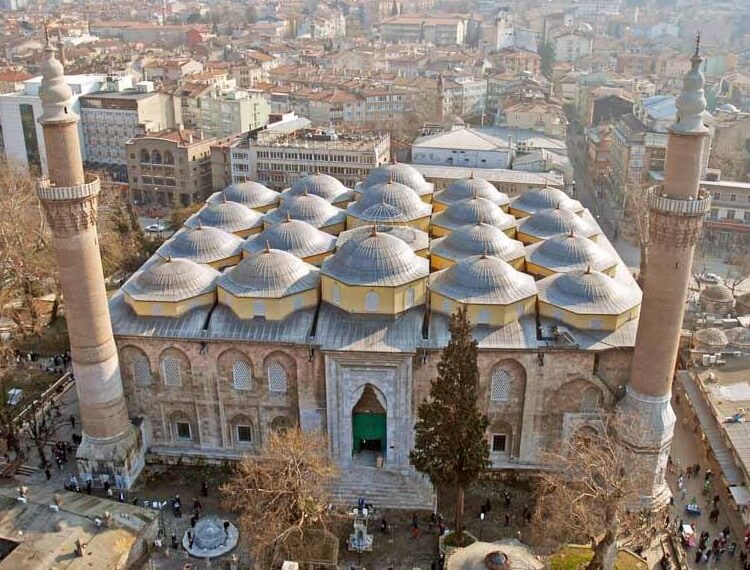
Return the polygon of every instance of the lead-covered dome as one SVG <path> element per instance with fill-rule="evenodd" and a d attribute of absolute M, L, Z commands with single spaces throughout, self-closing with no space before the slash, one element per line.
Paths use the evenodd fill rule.
<path fill-rule="evenodd" d="M 365 188 L 379 184 L 390 182 L 400 183 L 412 189 L 419 197 L 432 193 L 434 188 L 433 184 L 427 182 L 422 174 L 417 171 L 413 166 L 401 163 L 390 163 L 373 169 L 362 184 L 362 193 Z"/>
<path fill-rule="evenodd" d="M 473 175 L 469 178 L 452 182 L 446 189 L 435 193 L 434 202 L 446 206 L 455 202 L 473 197 L 484 198 L 497 205 L 504 208 L 509 205 L 509 199 L 507 195 L 501 192 L 488 181 L 480 178 L 475 178 Z"/>
<path fill-rule="evenodd" d="M 495 305 L 509 305 L 537 295 L 537 288 L 533 277 L 518 271 L 506 262 L 496 257 L 483 255 L 467 257 L 448 268 L 430 276 L 430 289 L 434 292 L 464 304 Z"/>
<path fill-rule="evenodd" d="M 299 196 L 306 193 L 318 196 L 324 199 L 331 204 L 339 204 L 351 201 L 353 197 L 353 191 L 344 186 L 340 181 L 332 176 L 325 174 L 318 173 L 306 176 L 294 182 L 290 188 L 282 192 L 282 199 L 292 196 Z"/>
<path fill-rule="evenodd" d="M 427 233 L 418 229 L 409 226 L 401 225 L 383 225 L 375 225 L 377 232 L 391 235 L 400 239 L 406 243 L 414 252 L 421 253 L 426 253 L 429 247 L 429 237 Z M 335 244 L 338 250 L 350 239 L 361 239 L 366 237 L 372 233 L 372 226 L 361 226 L 340 233 Z"/>
<path fill-rule="evenodd" d="M 235 183 L 228 186 L 221 191 L 215 193 L 209 198 L 208 203 L 214 204 L 226 201 L 236 202 L 252 209 L 264 210 L 279 204 L 281 196 L 279 193 L 258 182 L 252 181 L 246 181 L 239 183 Z"/>
<path fill-rule="evenodd" d="M 602 233 L 598 225 L 576 214 L 572 211 L 561 208 L 554 208 L 541 210 L 530 216 L 519 221 L 517 231 L 520 240 L 531 243 L 549 238 L 562 233 L 567 234 L 571 233 L 588 238 L 593 238 Z"/>
<path fill-rule="evenodd" d="M 548 187 L 533 188 L 526 191 L 512 201 L 510 205 L 511 213 L 521 216 L 525 216 L 532 215 L 542 210 L 560 208 L 579 213 L 584 210 L 582 204 L 568 195 L 562 190 L 558 188 Z"/>
<path fill-rule="evenodd" d="M 432 211 L 432 207 L 421 200 L 409 187 L 397 182 L 388 182 L 377 184 L 364 188 L 360 197 L 357 201 L 348 205 L 347 214 L 365 222 L 375 222 L 386 223 L 390 221 L 397 222 L 409 222 L 429 217 Z"/>
<path fill-rule="evenodd" d="M 243 240 L 236 235 L 214 227 L 200 225 L 195 228 L 183 228 L 161 246 L 156 252 L 162 257 L 185 258 L 195 262 L 213 265 L 218 264 L 236 257 L 242 253 Z"/>
<path fill-rule="evenodd" d="M 502 230 L 495 226 L 482 222 L 460 227 L 445 237 L 433 240 L 430 249 L 432 256 L 437 256 L 454 262 L 467 257 L 479 255 L 485 255 L 496 257 L 512 264 L 524 258 L 525 252 L 523 244 L 509 237 Z"/>
<path fill-rule="evenodd" d="M 726 336 L 729 344 L 733 349 L 745 352 L 750 351 L 750 328 L 744 327 L 735 327 L 726 331 Z"/>
<path fill-rule="evenodd" d="M 177 302 L 204 295 L 213 292 L 216 287 L 216 280 L 221 273 L 207 265 L 196 263 L 188 259 L 180 258 L 162 258 L 157 256 L 134 275 L 123 287 L 126 296 L 135 301 L 158 302 Z"/>
<path fill-rule="evenodd" d="M 723 330 L 713 327 L 700 329 L 694 333 L 693 338 L 694 347 L 699 350 L 716 351 L 724 349 L 729 343 L 727 336 Z"/>
<path fill-rule="evenodd" d="M 534 243 L 526 247 L 526 256 L 527 264 L 540 267 L 543 271 L 534 271 L 532 267 L 528 268 L 529 272 L 542 274 L 557 273 L 590 268 L 593 270 L 611 274 L 617 266 L 617 260 L 603 248 L 588 238 L 573 233 L 554 235 L 545 241 Z"/>
<path fill-rule="evenodd" d="M 300 293 L 318 287 L 319 279 L 319 270 L 290 253 L 283 251 L 269 248 L 257 254 L 245 258 L 238 265 L 221 276 L 218 282 L 219 287 L 237 297 L 279 298 Z"/>
<path fill-rule="evenodd" d="M 464 226 L 474 225 L 480 222 L 492 225 L 504 231 L 513 229 L 516 225 L 516 219 L 511 215 L 503 212 L 501 208 L 485 198 L 476 197 L 457 201 L 449 205 L 447 209 L 434 215 L 432 220 L 433 232 L 438 235 L 434 230 L 435 226 L 449 232 Z"/>
<path fill-rule="evenodd" d="M 578 270 L 570 272 L 554 274 L 538 282 L 539 300 L 576 314 L 618 315 L 637 307 L 641 301 L 641 292 L 638 288 L 625 286 L 613 278 L 597 271 L 587 270 Z"/>
<path fill-rule="evenodd" d="M 213 227 L 242 236 L 255 231 L 259 231 L 262 226 L 262 215 L 255 211 L 239 203 L 230 201 L 223 201 L 213 204 L 206 204 L 201 210 L 194 214 L 184 223 L 187 228 L 196 228 L 200 226 L 206 226 Z"/>
<path fill-rule="evenodd" d="M 345 223 L 346 216 L 344 211 L 334 206 L 319 196 L 307 193 L 296 196 L 292 196 L 283 200 L 280 207 L 266 214 L 263 222 L 269 226 L 280 223 L 289 218 L 304 221 L 319 229 L 337 225 Z"/>
<path fill-rule="evenodd" d="M 321 270 L 324 275 L 348 285 L 397 286 L 425 277 L 429 274 L 429 264 L 427 260 L 416 255 L 406 243 L 397 237 L 372 230 L 367 236 L 348 239 L 337 252 L 324 261 Z"/>
<path fill-rule="evenodd" d="M 249 255 L 254 255 L 262 252 L 269 248 L 288 252 L 302 259 L 310 258 L 332 252 L 336 243 L 336 237 L 320 230 L 302 220 L 287 219 L 282 222 L 267 228 L 259 234 L 247 239 L 243 247 L 245 252 Z"/>

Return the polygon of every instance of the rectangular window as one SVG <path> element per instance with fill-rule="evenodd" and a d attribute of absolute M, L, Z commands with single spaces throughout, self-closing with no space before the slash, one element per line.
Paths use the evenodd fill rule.
<path fill-rule="evenodd" d="M 735 210 L 728 209 L 726 215 L 726 219 L 730 220 L 734 220 L 735 218 L 735 214 L 736 214 Z"/>
<path fill-rule="evenodd" d="M 507 439 L 508 439 L 506 434 L 492 434 L 492 452 L 503 453 L 507 451 Z"/>
<path fill-rule="evenodd" d="M 192 440 L 191 433 L 191 428 L 189 422 L 178 421 L 176 424 L 177 438 L 181 440 Z"/>
<path fill-rule="evenodd" d="M 737 196 L 737 194 L 733 194 L 735 193 L 731 194 L 730 195 L 730 202 L 736 202 Z"/>
<path fill-rule="evenodd" d="M 236 429 L 237 429 L 237 439 L 238 443 L 243 444 L 247 444 L 252 443 L 252 431 L 250 426 L 244 425 L 238 425 Z"/>
<path fill-rule="evenodd" d="M 33 105 L 24 103 L 19 105 L 23 135 L 26 151 L 27 160 L 29 165 L 39 168 L 41 165 L 41 161 L 36 128 L 36 120 L 34 116 Z"/>

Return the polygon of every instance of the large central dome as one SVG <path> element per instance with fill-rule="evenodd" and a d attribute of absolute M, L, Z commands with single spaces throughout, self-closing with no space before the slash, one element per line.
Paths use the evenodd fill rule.
<path fill-rule="evenodd" d="M 429 261 L 416 255 L 406 243 L 397 237 L 372 230 L 369 235 L 362 237 L 354 237 L 346 241 L 336 253 L 323 262 L 322 273 L 348 285 L 364 285 L 397 286 L 425 277 L 429 274 Z"/>

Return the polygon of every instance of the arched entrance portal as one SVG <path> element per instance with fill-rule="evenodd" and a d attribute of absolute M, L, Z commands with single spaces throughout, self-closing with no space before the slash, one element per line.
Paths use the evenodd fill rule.
<path fill-rule="evenodd" d="M 385 459 L 387 444 L 387 430 L 386 407 L 385 398 L 371 385 L 367 383 L 360 398 L 352 410 L 352 440 L 353 452 L 356 464 L 377 464 L 380 458 Z"/>

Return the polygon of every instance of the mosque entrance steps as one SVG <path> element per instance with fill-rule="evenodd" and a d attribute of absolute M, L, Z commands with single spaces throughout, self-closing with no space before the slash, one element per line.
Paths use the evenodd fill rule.
<path fill-rule="evenodd" d="M 434 510 L 436 503 L 436 496 L 432 486 L 427 479 L 419 475 L 409 475 L 375 467 L 356 466 L 342 469 L 339 479 L 332 482 L 330 490 L 334 504 L 350 506 L 356 506 L 360 497 L 378 509 Z"/>

